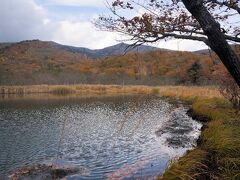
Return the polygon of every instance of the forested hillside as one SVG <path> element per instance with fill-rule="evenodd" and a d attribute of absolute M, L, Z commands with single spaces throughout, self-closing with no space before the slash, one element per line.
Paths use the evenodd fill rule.
<path fill-rule="evenodd" d="M 36 41 L 27 41 L 11 44 L 2 44 L 0 47 L 0 85 L 7 85 L 42 84 L 71 84 L 80 83 L 91 84 L 95 83 L 102 84 L 141 84 L 150 85 L 173 84 L 205 85 L 210 84 L 215 84 L 218 73 L 224 71 L 223 65 L 213 53 L 212 54 L 160 50 L 156 50 L 137 53 L 138 52 L 131 52 L 125 55 L 114 55 L 103 58 L 93 59 L 83 54 L 66 49 L 60 48 L 51 42 Z M 239 47 L 235 47 L 237 48 L 239 53 Z"/>
<path fill-rule="evenodd" d="M 216 84 L 219 73 L 225 70 L 225 69 L 220 61 L 214 54 L 210 55 L 205 55 L 197 54 L 189 52 L 180 52 L 174 51 L 170 52 L 162 51 L 151 51 L 153 52 L 141 53 L 131 53 L 124 56 L 114 56 L 100 60 L 96 61 L 89 61 L 83 62 L 77 66 L 71 68 L 76 70 L 80 70 L 82 73 L 95 74 L 97 75 L 99 83 L 110 84 L 108 83 L 129 84 L 141 84 L 154 85 L 169 84 L 173 85 L 177 84 L 194 85 L 201 85 Z"/>

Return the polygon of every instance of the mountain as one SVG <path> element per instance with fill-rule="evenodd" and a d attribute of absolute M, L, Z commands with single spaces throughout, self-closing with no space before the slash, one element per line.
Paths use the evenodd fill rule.
<path fill-rule="evenodd" d="M 216 53 L 212 52 L 214 51 L 210 49 L 201 49 L 203 50 L 194 51 L 194 53 L 198 54 L 207 55 L 211 55 Z M 238 44 L 232 44 L 230 45 L 234 51 L 238 53 L 240 48 L 240 45 Z"/>
<path fill-rule="evenodd" d="M 0 43 L 0 49 L 2 49 L 11 45 L 13 43 Z"/>
<path fill-rule="evenodd" d="M 132 52 L 145 52 L 157 50 L 158 48 L 150 46 L 145 45 L 141 45 L 137 47 L 133 48 L 129 47 L 129 45 L 124 43 L 121 43 L 111 46 L 101 49 L 96 49 L 94 50 L 86 48 L 81 47 L 77 47 L 62 45 L 55 43 L 54 43 L 58 48 L 62 49 L 75 53 L 80 53 L 87 56 L 88 57 L 94 59 L 108 57 L 106 56 L 118 55 L 127 53 Z"/>
<path fill-rule="evenodd" d="M 98 50 L 92 50 L 85 48 L 80 48 L 61 45 L 57 43 L 35 40 L 25 41 L 17 43 L 8 43 L 0 44 L 0 85 L 16 85 L 39 84 L 71 84 L 78 83 L 91 84 L 95 83 L 100 84 L 142 84 L 151 85 L 170 84 L 193 83 L 201 83 L 207 84 L 212 81 L 211 77 L 219 63 L 217 63 L 208 55 L 186 52 L 165 50 L 159 49 L 149 46 L 141 46 L 132 50 L 124 56 L 118 54 L 123 53 L 127 45 L 122 43 L 117 45 Z"/>
<path fill-rule="evenodd" d="M 41 63 L 43 63 L 49 60 L 55 63 L 75 63 L 81 61 L 86 58 L 85 57 L 85 56 L 79 53 L 74 53 L 66 50 L 60 49 L 54 45 L 50 42 L 46 42 L 37 40 L 30 40 L 28 41 L 24 41 L 16 43 L 4 43 L 0 44 L 0 53 L 2 61 L 9 59 L 18 63 L 25 61 L 35 61 Z"/>
<path fill-rule="evenodd" d="M 97 59 L 106 57 L 114 55 L 122 55 L 126 53 L 135 52 L 144 52 L 153 51 L 158 49 L 160 49 L 155 47 L 146 45 L 141 45 L 137 47 L 131 48 L 133 47 L 129 47 L 129 45 L 125 43 L 121 43 L 111 46 L 101 49 L 91 49 L 82 47 L 78 47 L 70 46 L 59 44 L 55 42 L 51 41 L 29 40 L 30 41 L 24 41 L 17 43 L 0 43 L 0 49 L 11 46 L 11 45 L 29 43 L 37 43 L 48 44 L 49 48 L 51 45 L 52 49 L 54 47 L 57 49 L 67 51 L 71 53 L 79 53 L 82 55 L 91 59 Z M 164 50 L 166 49 L 162 49 L 160 50 Z M 168 51 L 170 50 L 165 50 Z"/>
<path fill-rule="evenodd" d="M 58 83 L 55 76 L 61 74 L 60 72 L 65 72 L 70 71 L 68 67 L 73 64 L 79 63 L 86 60 L 85 56 L 79 53 L 75 53 L 60 49 L 55 46 L 51 43 L 37 40 L 33 40 L 29 41 L 24 41 L 17 43 L 11 43 L 7 44 L 5 43 L 0 45 L 0 84 L 14 84 L 21 83 L 25 84 L 48 83 Z M 58 77 L 58 79 L 65 78 L 63 77 Z"/>
<path fill-rule="evenodd" d="M 212 50 L 208 49 L 201 49 L 203 50 L 194 51 L 194 53 L 199 54 L 205 54 L 206 55 L 212 53 Z"/>

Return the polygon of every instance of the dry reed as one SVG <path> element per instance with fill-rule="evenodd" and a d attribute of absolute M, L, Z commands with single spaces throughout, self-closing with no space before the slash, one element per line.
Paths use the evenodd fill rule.
<path fill-rule="evenodd" d="M 217 97 L 221 97 L 220 93 L 219 93 L 217 88 L 209 87 L 184 86 L 134 86 L 128 85 L 130 86 L 110 85 L 87 85 L 81 84 L 79 85 L 41 85 L 19 86 L 0 86 L 0 94 L 6 95 L 11 94 L 15 94 L 19 95 L 32 94 L 49 93 L 57 95 L 71 94 L 84 95 L 106 95 L 129 94 L 150 94 L 168 97 L 177 97 L 182 98 L 195 97 L 199 96 L 200 97 L 206 97 L 210 98 Z"/>

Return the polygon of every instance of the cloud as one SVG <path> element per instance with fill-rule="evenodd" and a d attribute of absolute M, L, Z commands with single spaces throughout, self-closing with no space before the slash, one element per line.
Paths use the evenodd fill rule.
<path fill-rule="evenodd" d="M 98 31 L 90 21 L 96 16 L 96 13 L 92 12 L 88 14 L 86 19 L 86 14 L 73 14 L 77 17 L 65 16 L 62 11 L 53 12 L 41 3 L 48 2 L 54 2 L 68 5 L 73 4 L 81 6 L 101 6 L 102 0 L 44 0 L 38 0 L 38 4 L 33 0 L 1 0 L 0 5 L 0 42 L 15 42 L 24 40 L 37 39 L 51 41 L 55 41 L 67 45 L 86 47 L 96 49 L 112 45 L 118 42 L 115 40 L 125 39 L 126 37 L 123 38 L 116 33 Z M 177 50 L 197 50 L 205 47 L 200 43 L 192 41 L 187 41 L 171 40 L 166 42 L 162 41 L 155 45 L 159 47 Z"/>
<path fill-rule="evenodd" d="M 196 51 L 200 49 L 204 49 L 209 48 L 202 42 L 190 40 L 182 40 L 176 39 L 173 39 L 165 41 L 163 40 L 156 43 L 155 42 L 155 46 L 159 47 L 160 48 L 175 50 L 186 51 Z"/>
<path fill-rule="evenodd" d="M 107 1 L 103 0 L 49 0 L 48 3 L 48 4 L 57 5 L 72 6 L 90 7 L 105 7 L 105 2 Z"/>
<path fill-rule="evenodd" d="M 36 37 L 48 38 L 47 34 L 49 35 L 50 31 L 48 31 L 52 28 L 47 27 L 48 23 L 46 22 L 49 21 L 46 15 L 46 11 L 40 6 L 39 6 L 32 0 L 1 0 L 0 7 L 0 41 L 18 41 L 31 38 Z"/>
<path fill-rule="evenodd" d="M 116 33 L 102 32 L 97 31 L 93 24 L 87 20 L 72 21 L 72 19 L 51 19 L 48 11 L 41 6 L 37 4 L 32 0 L 2 0 L 0 4 L 0 22 L 1 20 L 0 29 L 0 42 L 13 42 L 31 39 L 52 40 L 64 44 L 78 46 L 82 46 L 92 48 L 101 48 L 116 43 Z M 89 5 L 95 2 L 92 0 L 87 1 L 82 1 L 81 0 L 81 4 Z M 74 3 L 80 2 L 72 0 L 71 2 Z M 92 17 L 97 16 L 93 14 Z M 60 0 L 60 1 L 64 2 L 64 0 Z M 87 18 L 91 20 L 91 17 Z"/>
<path fill-rule="evenodd" d="M 116 39 L 120 38 L 118 37 L 117 33 L 104 32 L 96 30 L 94 26 L 91 22 L 85 21 L 78 22 L 78 21 L 74 22 L 68 21 L 63 21 L 58 23 L 58 28 L 55 32 L 53 38 L 53 40 L 59 43 L 68 44 L 75 46 L 79 46 L 91 48 L 95 49 L 104 47 L 109 46 L 116 43 Z"/>

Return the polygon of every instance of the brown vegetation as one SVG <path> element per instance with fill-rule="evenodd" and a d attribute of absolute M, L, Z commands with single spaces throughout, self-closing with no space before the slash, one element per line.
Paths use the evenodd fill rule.
<path fill-rule="evenodd" d="M 57 95 L 71 94 L 80 95 L 106 95 L 129 94 L 152 94 L 162 96 L 179 98 L 196 97 L 200 96 L 203 97 L 221 97 L 221 96 L 217 88 L 213 87 L 205 87 L 187 86 L 189 87 L 183 86 L 132 86 L 110 85 L 33 85 L 29 86 L 0 86 L 0 94 L 5 95 L 13 94 L 20 95 L 50 93 Z"/>
<path fill-rule="evenodd" d="M 215 55 L 193 53 L 189 52 L 185 52 L 158 50 L 150 52 L 138 53 L 129 53 L 124 56 L 120 55 L 117 55 L 97 60 L 92 60 L 78 53 L 72 53 L 55 47 L 48 42 L 34 41 L 16 43 L 0 50 L 0 85 L 22 85 L 45 84 L 118 84 L 122 85 L 126 84 L 139 85 L 200 85 L 216 84 L 217 82 L 213 75 L 220 69 L 224 67 Z"/>
<path fill-rule="evenodd" d="M 240 108 L 240 88 L 231 76 L 230 74 L 225 71 L 223 71 L 222 70 L 221 75 L 218 76 L 218 79 L 220 83 L 219 90 L 222 95 L 233 104 L 234 107 L 239 108 Z"/>

